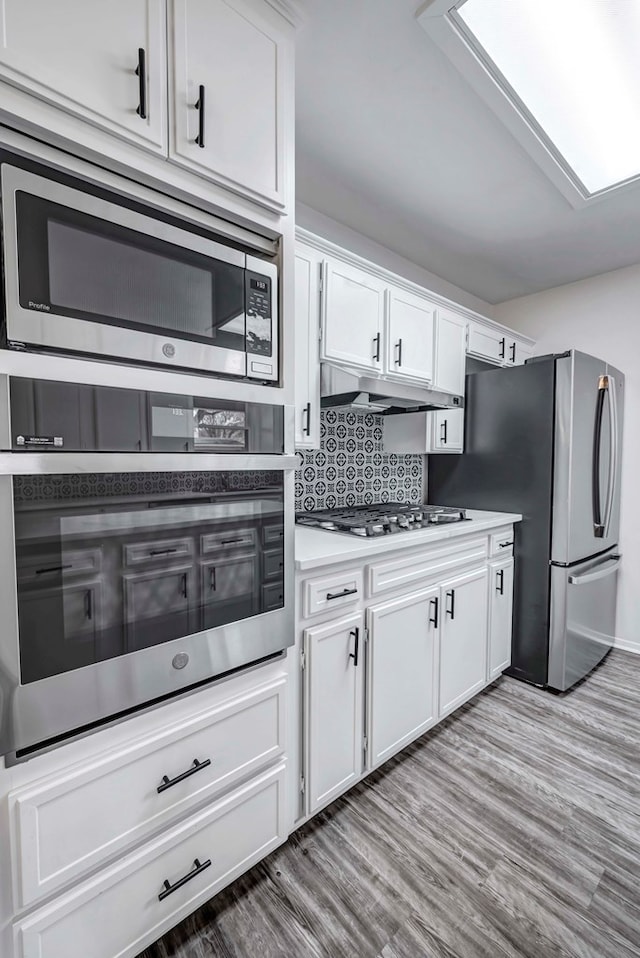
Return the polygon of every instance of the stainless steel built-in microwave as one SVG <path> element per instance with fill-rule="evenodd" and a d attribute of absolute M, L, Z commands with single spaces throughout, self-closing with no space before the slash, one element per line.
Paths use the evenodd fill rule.
<path fill-rule="evenodd" d="M 267 382 L 278 382 L 278 270 L 273 260 L 263 259 L 178 216 L 162 210 L 161 197 L 154 207 L 132 198 L 130 183 L 110 176 L 107 189 L 7 153 L 0 153 L 4 271 L 4 341 L 9 347 L 49 349 L 201 371 Z"/>

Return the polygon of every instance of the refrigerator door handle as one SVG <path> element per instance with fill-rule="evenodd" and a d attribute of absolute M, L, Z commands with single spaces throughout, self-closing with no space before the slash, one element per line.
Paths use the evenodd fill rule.
<path fill-rule="evenodd" d="M 605 526 L 602 516 L 602 510 L 600 480 L 601 454 L 601 441 L 605 396 L 608 389 L 608 376 L 599 376 L 598 387 L 598 392 L 594 430 L 594 435 L 592 461 L 592 499 L 594 536 L 603 539 Z M 610 460 L 609 469 L 610 474 L 612 464 Z M 609 483 L 606 491 L 608 498 Z"/>
<path fill-rule="evenodd" d="M 606 378 L 609 401 L 609 427 L 610 443 L 609 472 L 607 486 L 607 493 L 604 524 L 604 537 L 608 537 L 610 528 L 617 482 L 619 453 L 618 436 L 618 418 L 616 384 L 614 377 L 609 374 Z"/>
<path fill-rule="evenodd" d="M 589 584 L 597 580 L 602 579 L 612 574 L 618 570 L 622 556 L 617 554 L 609 556 L 603 563 L 598 565 L 595 569 L 579 575 L 569 575 L 568 580 L 569 584 L 579 586 Z"/>

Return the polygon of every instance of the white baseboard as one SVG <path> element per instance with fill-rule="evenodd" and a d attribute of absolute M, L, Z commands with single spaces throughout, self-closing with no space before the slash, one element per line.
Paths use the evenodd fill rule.
<path fill-rule="evenodd" d="M 626 641 L 620 638 L 616 638 L 614 642 L 614 648 L 623 651 L 630 652 L 636 654 L 640 654 L 640 644 Z"/>

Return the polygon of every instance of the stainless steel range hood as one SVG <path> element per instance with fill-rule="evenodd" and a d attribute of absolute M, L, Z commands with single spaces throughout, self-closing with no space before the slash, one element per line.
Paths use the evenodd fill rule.
<path fill-rule="evenodd" d="M 374 377 L 352 369 L 343 368 L 324 362 L 321 366 L 321 409 L 349 409 L 381 414 L 394 410 L 401 410 L 405 412 L 459 408 L 464 407 L 464 397 L 434 390 L 426 386 L 417 386 L 397 382 L 381 377 Z"/>

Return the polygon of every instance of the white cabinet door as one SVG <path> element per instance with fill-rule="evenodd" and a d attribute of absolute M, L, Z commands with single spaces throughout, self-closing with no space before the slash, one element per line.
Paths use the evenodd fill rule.
<path fill-rule="evenodd" d="M 295 263 L 295 326 L 294 330 L 295 344 L 295 447 L 300 448 L 318 448 L 320 440 L 320 375 L 319 352 L 320 312 L 320 280 L 321 256 L 311 249 L 297 244 Z"/>
<path fill-rule="evenodd" d="M 488 679 L 492 680 L 499 676 L 511 663 L 514 562 L 513 558 L 490 562 L 490 602 Z"/>
<path fill-rule="evenodd" d="M 466 332 L 467 322 L 465 318 L 447 309 L 439 308 L 437 312 L 436 329 L 436 348 L 434 386 L 442 391 L 449 392 L 455 395 L 464 395 L 464 390 L 466 347 Z"/>
<path fill-rule="evenodd" d="M 382 281 L 362 270 L 336 260 L 326 260 L 324 266 L 323 324 L 321 352 L 322 358 L 343 364 L 377 372 L 382 370 L 382 338 L 384 314 L 384 297 L 385 287 Z"/>
<path fill-rule="evenodd" d="M 469 331 L 467 347 L 467 354 L 498 365 L 503 365 L 511 354 L 508 350 L 508 345 L 512 344 L 500 330 L 496 330 L 471 322 L 469 326 Z"/>
<path fill-rule="evenodd" d="M 364 668 L 363 617 L 361 613 L 355 613 L 329 624 L 308 629 L 304 632 L 307 680 L 306 726 L 307 730 L 306 766 L 307 791 L 309 802 L 308 812 L 312 813 L 329 802 L 344 791 L 359 778 L 363 770 L 364 716 Z"/>
<path fill-rule="evenodd" d="M 170 159 L 231 189 L 269 201 L 271 205 L 284 205 L 284 149 L 285 83 L 291 83 L 288 64 L 288 39 L 283 32 L 283 22 L 276 12 L 261 0 L 170 0 L 169 54 L 171 71 L 170 88 Z"/>
<path fill-rule="evenodd" d="M 164 0 L 112 0 L 100 3 L 71 0 L 4 0 L 0 22 L 0 78 L 54 105 L 118 136 L 160 153 L 166 153 L 166 12 Z"/>
<path fill-rule="evenodd" d="M 509 352 L 509 356 L 512 357 L 511 364 L 518 365 L 524 364 L 526 361 L 534 355 L 534 348 L 528 344 L 522 343 L 517 341 L 513 341 L 513 353 Z"/>
<path fill-rule="evenodd" d="M 428 301 L 398 288 L 390 288 L 387 292 L 387 329 L 385 355 L 385 373 L 397 377 L 431 383 L 433 376 L 435 306 Z"/>
<path fill-rule="evenodd" d="M 449 409 L 430 413 L 432 434 L 430 452 L 435 453 L 462 453 L 464 448 L 464 409 Z"/>
<path fill-rule="evenodd" d="M 439 715 L 443 717 L 467 700 L 483 687 L 486 681 L 487 657 L 487 614 L 488 570 L 485 566 L 451 579 L 441 585 Z"/>
<path fill-rule="evenodd" d="M 368 608 L 369 644 L 368 661 L 369 675 L 368 742 L 369 766 L 375 766 L 383 762 L 433 724 L 437 717 L 436 697 L 437 689 L 438 620 L 439 588 L 432 588 Z"/>

